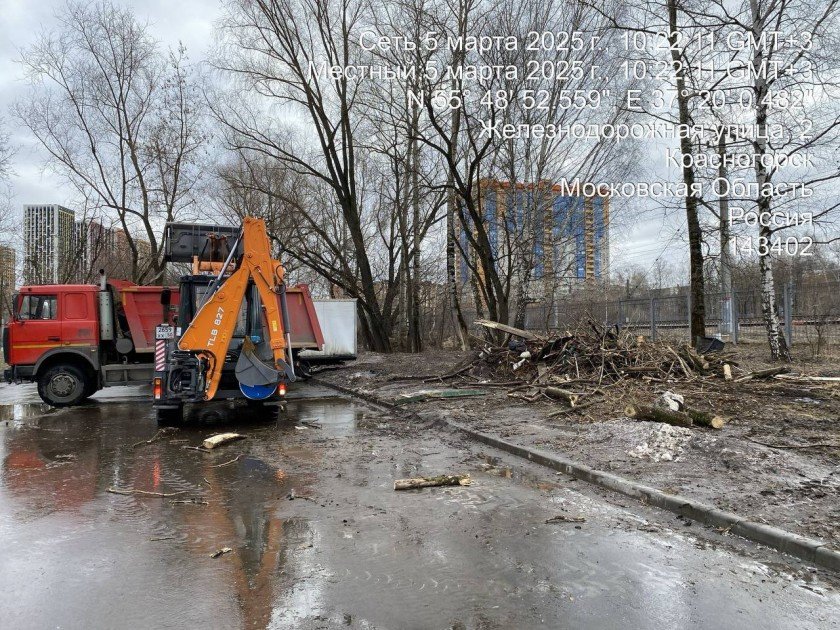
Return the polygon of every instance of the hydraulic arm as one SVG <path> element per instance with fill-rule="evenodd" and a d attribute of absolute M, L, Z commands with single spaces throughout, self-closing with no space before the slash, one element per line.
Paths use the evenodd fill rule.
<path fill-rule="evenodd" d="M 180 350 L 193 352 L 204 367 L 202 382 L 205 400 L 211 400 L 216 393 L 244 299 L 251 282 L 256 286 L 262 303 L 264 339 L 262 335 L 245 336 L 236 366 L 236 376 L 244 393 L 250 397 L 263 398 L 271 394 L 281 382 L 295 380 L 285 299 L 284 267 L 271 257 L 270 244 L 263 219 L 245 217 L 242 228 L 243 253 L 238 261 L 231 260 L 232 256 L 222 266 L 216 281 L 211 287 L 211 293 L 184 332 L 177 345 Z M 260 352 L 267 345 L 273 358 L 274 365 L 268 365 L 259 358 Z M 232 264 L 236 268 L 226 279 L 224 276 Z"/>

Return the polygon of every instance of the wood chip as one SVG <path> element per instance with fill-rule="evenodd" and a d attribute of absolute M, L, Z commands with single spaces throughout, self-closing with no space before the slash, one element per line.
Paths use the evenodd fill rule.
<path fill-rule="evenodd" d="M 209 437 L 203 441 L 202 446 L 206 449 L 210 450 L 237 440 L 245 439 L 246 436 L 236 433 L 223 433 L 221 434 L 217 434 Z"/>

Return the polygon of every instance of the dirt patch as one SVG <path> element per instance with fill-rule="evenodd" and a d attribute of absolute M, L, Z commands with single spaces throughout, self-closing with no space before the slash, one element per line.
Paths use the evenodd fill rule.
<path fill-rule="evenodd" d="M 515 386 L 465 374 L 441 380 L 463 366 L 467 354 L 454 351 L 437 351 L 421 354 L 365 355 L 340 369 L 322 372 L 319 378 L 392 400 L 404 394 L 432 388 L 487 388 L 486 396 L 411 402 L 405 406 L 426 416 L 437 414 L 513 441 L 570 457 L 593 467 L 709 503 L 752 519 L 820 539 L 840 550 L 840 448 L 831 446 L 840 443 L 840 388 L 837 383 L 775 380 L 735 383 L 713 378 L 679 382 L 647 383 L 633 380 L 603 387 L 604 394 L 584 408 L 565 411 L 564 402 L 540 396 L 529 402 L 516 397 Z M 652 403 L 666 389 L 681 394 L 690 407 L 722 415 L 728 420 L 721 431 L 698 427 L 687 429 L 627 418 L 623 413 L 628 402 Z M 741 371 L 759 370 L 770 365 L 756 346 L 735 350 Z M 794 364 L 793 371 L 823 376 L 838 376 L 836 364 Z"/>

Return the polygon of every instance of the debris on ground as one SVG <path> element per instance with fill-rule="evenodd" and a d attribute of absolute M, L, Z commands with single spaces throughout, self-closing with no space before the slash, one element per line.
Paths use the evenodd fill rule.
<path fill-rule="evenodd" d="M 224 547 L 209 555 L 212 558 L 217 558 L 232 551 L 232 548 L 226 547 Z"/>
<path fill-rule="evenodd" d="M 567 516 L 561 514 L 550 518 L 545 521 L 546 524 L 565 523 L 580 523 L 587 522 L 585 518 L 581 516 Z"/>
<path fill-rule="evenodd" d="M 647 459 L 654 462 L 671 461 L 677 461 L 682 453 L 687 443 L 693 435 L 690 429 L 663 424 L 651 431 L 645 441 L 627 452 L 632 458 Z"/>
<path fill-rule="evenodd" d="M 486 390 L 474 389 L 446 389 L 442 390 L 423 390 L 399 396 L 394 402 L 395 406 L 415 402 L 420 402 L 432 399 L 445 399 L 478 396 L 482 396 L 488 393 Z"/>
<path fill-rule="evenodd" d="M 425 477 L 402 479 L 398 479 L 394 481 L 394 491 L 422 488 L 444 486 L 468 486 L 472 483 L 469 475 L 441 475 L 434 477 Z"/>
<path fill-rule="evenodd" d="M 792 378 L 787 365 L 751 371 L 740 368 L 735 352 L 714 348 L 703 355 L 688 344 L 657 342 L 621 329 L 617 326 L 605 327 L 590 319 L 580 322 L 575 329 L 553 337 L 541 336 L 506 325 L 479 319 L 476 324 L 514 336 L 507 343 L 496 346 L 486 343 L 483 348 L 448 374 L 427 379 L 427 381 L 447 382 L 467 393 L 470 386 L 505 388 L 507 397 L 528 402 L 551 401 L 562 403 L 563 407 L 548 417 L 553 417 L 578 412 L 596 404 L 617 415 L 630 406 L 641 413 L 636 417 L 684 427 L 699 426 L 720 430 L 726 422 L 719 409 L 701 409 L 687 405 L 688 395 L 697 390 L 706 392 L 711 388 L 732 393 L 748 382 L 769 383 L 776 377 Z M 623 406 L 603 404 L 608 400 L 614 403 L 621 399 L 625 401 Z M 404 398 L 407 402 L 426 398 Z"/>
<path fill-rule="evenodd" d="M 783 367 L 769 357 L 765 343 L 728 344 L 717 353 L 699 354 L 710 365 L 701 372 L 681 358 L 694 377 L 688 378 L 669 348 L 678 353 L 685 331 L 662 330 L 659 342 L 609 329 L 618 341 L 604 340 L 604 378 L 600 380 L 603 328 L 596 334 L 589 324 L 572 325 L 569 332 L 539 332 L 532 338 L 499 336 L 471 351 L 436 349 L 421 353 L 376 354 L 366 352 L 344 370 L 324 375 L 325 382 L 346 385 L 346 373 L 362 372 L 368 375 L 352 386 L 384 400 L 392 400 L 408 390 L 399 381 L 425 382 L 427 387 L 488 390 L 488 395 L 451 400 L 437 399 L 414 403 L 423 418 L 444 418 L 475 430 L 582 462 L 591 467 L 727 509 L 759 521 L 824 540 L 833 548 L 840 548 L 840 527 L 836 512 L 840 436 L 840 368 L 835 355 L 809 359 L 803 349 L 789 365 L 790 372 L 735 382 L 745 376 Z M 653 406 L 666 391 L 684 398 L 682 413 L 691 418 L 691 427 L 669 427 L 655 439 L 663 424 L 628 418 L 624 410 L 629 405 Z M 622 373 L 610 372 L 611 356 L 626 351 Z M 703 425 L 703 418 L 727 420 L 721 431 Z M 800 490 L 801 480 L 824 480 L 818 488 Z M 540 353 L 543 347 L 568 337 L 564 352 L 560 342 L 552 352 Z M 532 354 L 519 369 L 511 370 L 526 351 Z"/>
<path fill-rule="evenodd" d="M 151 444 L 175 433 L 179 430 L 175 427 L 165 427 L 160 429 L 156 432 L 152 438 L 138 442 L 134 443 L 131 448 L 136 448 L 142 445 L 146 445 Z"/>
<path fill-rule="evenodd" d="M 236 462 L 237 461 L 242 457 L 241 453 L 240 455 L 238 455 L 234 458 L 228 461 L 221 463 L 222 464 L 211 465 L 210 468 L 218 468 L 226 466 Z"/>
<path fill-rule="evenodd" d="M 211 436 L 203 441 L 202 445 L 206 449 L 213 449 L 231 442 L 243 439 L 247 436 L 236 433 L 223 433 Z"/>
<path fill-rule="evenodd" d="M 129 496 L 132 495 L 138 495 L 165 498 L 181 495 L 186 493 L 187 491 L 181 491 L 170 493 L 155 492 L 133 489 L 124 489 L 113 487 L 109 487 L 106 491 L 109 493 Z"/>

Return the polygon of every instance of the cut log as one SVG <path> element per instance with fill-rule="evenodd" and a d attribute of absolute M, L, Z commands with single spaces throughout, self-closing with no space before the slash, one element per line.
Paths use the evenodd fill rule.
<path fill-rule="evenodd" d="M 475 320 L 475 324 L 483 327 L 501 331 L 528 340 L 540 339 L 540 337 L 534 333 L 504 324 L 488 320 L 480 320 Z"/>
<path fill-rule="evenodd" d="M 723 365 L 723 375 L 725 380 L 727 381 L 731 381 L 732 379 L 732 372 L 730 364 L 726 363 L 724 364 Z"/>
<path fill-rule="evenodd" d="M 636 404 L 625 407 L 625 415 L 638 420 L 654 421 L 676 426 L 689 428 L 693 426 L 693 422 L 690 416 L 682 412 L 677 412 L 649 406 Z"/>
<path fill-rule="evenodd" d="M 394 480 L 394 491 L 422 488 L 444 486 L 468 486 L 472 483 L 469 475 L 442 475 L 435 477 L 425 477 Z"/>
<path fill-rule="evenodd" d="M 564 401 L 571 407 L 575 407 L 580 399 L 580 395 L 570 391 L 555 387 L 545 387 L 545 394 L 551 398 Z"/>
<path fill-rule="evenodd" d="M 710 413 L 687 408 L 684 412 L 690 417 L 694 424 L 720 430 L 725 424 L 725 420 L 723 417 Z"/>
<path fill-rule="evenodd" d="M 622 371 L 628 374 L 635 374 L 658 373 L 660 369 L 659 366 L 630 366 L 622 368 Z"/>
<path fill-rule="evenodd" d="M 235 433 L 223 433 L 221 434 L 214 435 L 204 440 L 202 444 L 205 449 L 213 449 L 236 440 L 245 439 L 246 436 Z"/>
<path fill-rule="evenodd" d="M 800 381 L 825 382 L 840 382 L 840 377 L 827 377 L 817 376 L 797 375 L 779 374 L 779 379 Z"/>
<path fill-rule="evenodd" d="M 686 345 L 681 347 L 680 353 L 687 361 L 687 362 L 697 370 L 703 372 L 708 370 L 710 365 L 708 361 L 695 350 L 689 346 Z"/>
<path fill-rule="evenodd" d="M 769 378 L 780 374 L 784 374 L 790 372 L 790 368 L 786 366 L 781 366 L 752 372 L 736 380 L 735 382 L 742 382 L 755 379 Z"/>

